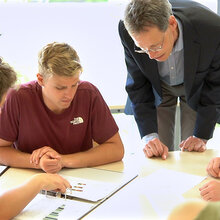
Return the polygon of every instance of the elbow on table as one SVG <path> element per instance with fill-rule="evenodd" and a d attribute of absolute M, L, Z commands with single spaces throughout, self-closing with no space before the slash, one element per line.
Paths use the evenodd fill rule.
<path fill-rule="evenodd" d="M 123 159 L 125 152 L 123 142 L 120 140 L 116 145 L 116 151 L 118 152 L 114 153 L 115 155 L 115 163 L 117 161 L 121 161 Z"/>

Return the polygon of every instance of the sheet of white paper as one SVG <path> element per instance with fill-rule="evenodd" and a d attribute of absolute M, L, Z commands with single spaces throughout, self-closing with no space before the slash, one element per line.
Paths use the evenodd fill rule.
<path fill-rule="evenodd" d="M 89 180 L 85 179 L 62 175 L 63 177 L 69 181 L 72 187 L 72 190 L 68 190 L 66 193 L 66 195 L 67 195 L 88 200 L 91 201 L 98 201 L 104 198 L 114 192 L 120 185 L 121 184 L 116 184 L 98 181 Z"/>
<path fill-rule="evenodd" d="M 146 190 L 149 190 L 149 192 L 158 192 L 170 193 L 180 195 L 192 188 L 203 180 L 204 180 L 205 176 L 200 176 L 189 174 L 182 172 L 175 171 L 162 168 L 154 172 L 148 176 L 142 179 L 142 183 L 145 187 L 146 185 Z"/>
<path fill-rule="evenodd" d="M 192 188 L 203 180 L 206 176 L 199 176 L 171 170 L 165 169 L 160 169 L 146 177 L 140 179 L 142 188 L 147 198 L 158 215 L 161 219 L 165 219 L 172 209 L 178 204 L 184 201 L 182 194 Z"/>
<path fill-rule="evenodd" d="M 168 219 L 167 218 L 173 208 L 177 205 L 185 201 L 182 195 L 178 195 L 169 193 L 152 194 L 154 193 L 147 195 L 147 198 L 151 204 L 153 208 L 157 214 L 160 220 Z"/>
<path fill-rule="evenodd" d="M 29 220 L 50 219 L 45 217 L 49 216 L 52 212 L 56 212 L 57 208 L 62 207 L 62 205 L 65 205 L 63 209 L 64 210 L 59 211 L 57 216 L 54 216 L 54 219 L 61 220 L 72 220 L 77 219 L 89 211 L 95 205 L 91 204 L 72 200 L 67 200 L 59 198 L 38 194 L 26 207 L 17 217 L 13 218 L 15 220 Z"/>

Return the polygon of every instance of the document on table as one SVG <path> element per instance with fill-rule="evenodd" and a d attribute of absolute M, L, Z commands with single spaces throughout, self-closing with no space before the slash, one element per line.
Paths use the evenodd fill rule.
<path fill-rule="evenodd" d="M 72 187 L 72 189 L 67 191 L 66 195 L 71 197 L 75 197 L 86 200 L 94 202 L 101 200 L 110 195 L 116 191 L 129 181 L 135 177 L 133 176 L 124 182 L 116 183 L 110 183 L 98 181 L 95 181 L 81 178 L 77 178 L 69 176 L 62 175 L 63 177 L 69 181 Z"/>
<path fill-rule="evenodd" d="M 83 199 L 88 201 L 97 202 L 107 198 L 132 180 L 137 177 L 137 174 L 133 172 L 125 173 L 112 171 L 108 170 L 104 170 L 93 168 L 83 168 L 79 169 L 73 170 L 69 172 L 60 172 L 60 175 L 69 181 L 73 189 L 66 192 L 67 197 L 78 198 Z"/>
<path fill-rule="evenodd" d="M 160 218 L 163 219 L 169 214 L 173 207 L 180 203 L 184 201 L 182 194 L 192 188 L 206 178 L 205 176 L 199 176 L 171 170 L 165 169 L 160 169 L 146 177 L 140 179 L 142 189 L 154 209 Z"/>
<path fill-rule="evenodd" d="M 18 216 L 13 219 L 18 220 L 30 220 L 28 219 L 35 220 L 41 219 L 46 220 L 52 219 L 55 220 L 59 220 L 80 219 L 91 211 L 96 207 L 101 204 L 113 194 L 118 190 L 129 182 L 137 176 L 137 174 L 128 174 L 124 173 L 98 169 L 92 168 L 82 168 L 78 169 L 70 169 L 60 172 L 60 175 L 67 179 L 70 183 L 73 189 L 68 189 L 66 192 L 66 199 L 61 198 L 65 196 L 65 195 L 60 195 L 61 197 L 57 197 L 55 192 L 51 191 L 46 194 L 55 196 L 46 196 L 39 193 Z M 69 174 L 74 176 L 67 175 Z"/>
<path fill-rule="evenodd" d="M 72 200 L 67 200 L 60 198 L 38 194 L 26 207 L 19 215 L 12 219 L 17 220 L 40 220 L 38 219 L 49 220 L 51 219 L 56 220 L 72 220 L 79 219 L 86 213 L 93 208 L 94 204 L 88 203 L 83 203 L 78 201 Z"/>

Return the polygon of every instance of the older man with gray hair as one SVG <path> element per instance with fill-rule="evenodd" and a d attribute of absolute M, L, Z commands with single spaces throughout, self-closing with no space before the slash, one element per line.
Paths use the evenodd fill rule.
<path fill-rule="evenodd" d="M 161 157 L 166 160 L 168 154 L 168 150 L 174 150 L 174 138 L 175 116 L 177 101 L 178 99 L 180 103 L 181 127 L 181 139 L 180 148 L 184 150 L 202 152 L 206 150 L 206 143 L 212 137 L 214 128 L 219 115 L 217 108 L 220 102 L 220 17 L 201 4 L 191 1 L 173 0 L 132 0 L 128 5 L 125 11 L 124 21 L 120 21 L 119 26 L 119 33 L 124 50 L 128 74 L 126 86 L 135 118 L 144 144 L 143 150 L 147 157 Z"/>

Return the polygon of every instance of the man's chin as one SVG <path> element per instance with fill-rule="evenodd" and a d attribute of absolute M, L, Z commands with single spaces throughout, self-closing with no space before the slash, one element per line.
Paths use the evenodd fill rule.
<path fill-rule="evenodd" d="M 65 109 L 69 107 L 71 103 L 72 102 L 62 102 L 61 105 L 62 108 Z"/>
<path fill-rule="evenodd" d="M 169 58 L 165 55 L 167 54 L 164 54 L 160 56 L 154 59 L 159 62 L 163 62 L 167 60 Z"/>

